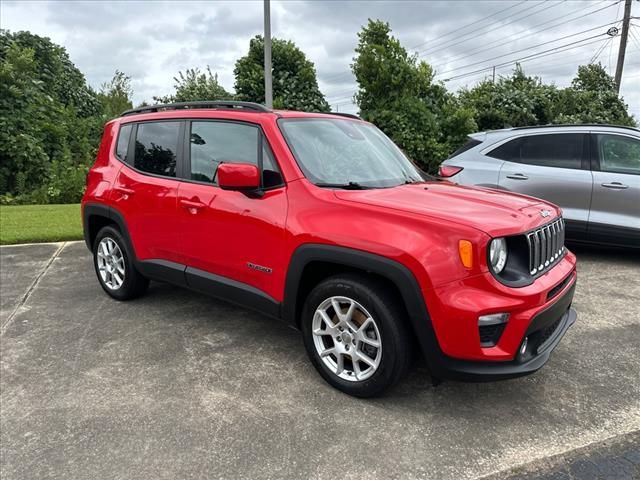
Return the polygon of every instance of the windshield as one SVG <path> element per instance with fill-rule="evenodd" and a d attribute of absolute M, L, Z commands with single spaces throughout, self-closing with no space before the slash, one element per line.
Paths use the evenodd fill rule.
<path fill-rule="evenodd" d="M 279 124 L 286 140 L 305 176 L 312 182 L 320 186 L 352 188 L 382 188 L 423 181 L 418 169 L 408 160 L 397 146 L 376 127 L 367 123 L 343 119 L 315 118 L 303 119 L 280 119 Z"/>

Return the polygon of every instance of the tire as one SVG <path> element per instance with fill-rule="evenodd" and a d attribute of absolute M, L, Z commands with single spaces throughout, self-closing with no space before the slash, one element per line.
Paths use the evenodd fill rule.
<path fill-rule="evenodd" d="M 405 323 L 406 314 L 400 302 L 377 281 L 355 274 L 343 274 L 328 278 L 317 285 L 306 298 L 301 321 L 304 344 L 311 361 L 322 377 L 334 387 L 350 395 L 358 397 L 370 397 L 379 395 L 399 381 L 410 368 L 413 345 Z M 367 356 L 369 361 L 362 361 L 363 355 Z"/>
<path fill-rule="evenodd" d="M 93 249 L 94 266 L 99 283 L 105 292 L 113 298 L 122 301 L 133 299 L 142 295 L 148 287 L 149 280 L 142 276 L 135 268 L 132 254 L 120 232 L 112 226 L 105 226 L 98 233 L 94 242 Z"/>

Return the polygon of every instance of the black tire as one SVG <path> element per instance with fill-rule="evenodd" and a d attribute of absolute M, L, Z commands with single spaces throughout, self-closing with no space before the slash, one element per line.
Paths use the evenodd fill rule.
<path fill-rule="evenodd" d="M 407 372 L 412 362 L 413 354 L 413 345 L 405 323 L 406 313 L 400 301 L 379 282 L 363 275 L 351 274 L 343 274 L 328 278 L 317 285 L 308 296 L 303 307 L 301 326 L 305 347 L 312 363 L 324 379 L 334 387 L 350 395 L 358 397 L 371 397 L 379 395 L 399 381 Z M 381 338 L 381 356 L 379 365 L 370 377 L 360 381 L 346 380 L 340 377 L 324 363 L 315 345 L 312 325 L 316 309 L 331 297 L 346 297 L 354 300 L 367 310 L 374 320 Z M 336 345 L 336 341 L 329 339 Z"/>
<path fill-rule="evenodd" d="M 104 291 L 113 298 L 122 301 L 133 299 L 142 295 L 146 290 L 149 284 L 149 280 L 141 275 L 136 269 L 133 262 L 134 257 L 122 235 L 117 229 L 111 226 L 104 226 L 98 233 L 93 245 L 93 258 L 95 271 L 99 282 Z M 98 249 L 101 243 L 105 239 L 110 239 L 114 241 L 122 253 L 124 268 L 124 280 L 118 288 L 110 288 L 103 279 L 99 270 L 98 255 Z"/>

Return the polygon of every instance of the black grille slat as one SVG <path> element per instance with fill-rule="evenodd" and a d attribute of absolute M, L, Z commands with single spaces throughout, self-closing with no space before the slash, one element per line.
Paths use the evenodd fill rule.
<path fill-rule="evenodd" d="M 526 236 L 529 252 L 529 268 L 530 274 L 535 275 L 539 274 L 549 269 L 555 262 L 561 258 L 564 252 L 564 222 L 561 217 L 551 223 L 537 229 Z"/>

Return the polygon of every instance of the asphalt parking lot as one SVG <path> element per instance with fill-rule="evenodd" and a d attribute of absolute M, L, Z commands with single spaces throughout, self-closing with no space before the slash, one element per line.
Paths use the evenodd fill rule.
<path fill-rule="evenodd" d="M 415 369 L 409 378 L 383 398 L 365 401 L 349 397 L 327 386 L 309 364 L 298 332 L 255 313 L 167 285 L 153 283 L 145 298 L 122 304 L 108 298 L 100 289 L 84 243 L 1 247 L 1 324 L 0 431 L 2 479 L 53 478 L 145 478 L 160 479 L 191 478 L 418 478 L 463 479 L 490 475 L 509 476 L 515 467 L 530 473 L 539 468 L 554 468 L 551 458 L 618 441 L 636 456 L 640 414 L 640 259 L 625 253 L 579 250 L 579 278 L 574 305 L 580 317 L 553 354 L 550 363 L 535 375 L 499 383 L 471 384 L 448 382 L 433 388 L 424 369 Z"/>

